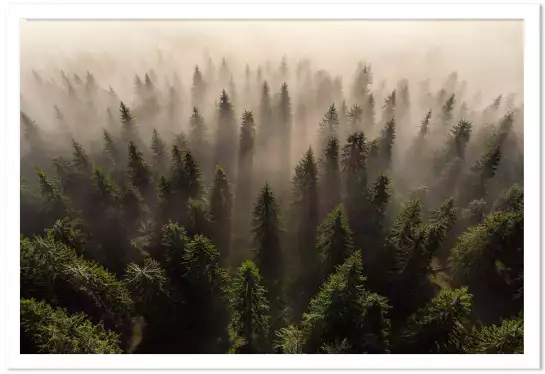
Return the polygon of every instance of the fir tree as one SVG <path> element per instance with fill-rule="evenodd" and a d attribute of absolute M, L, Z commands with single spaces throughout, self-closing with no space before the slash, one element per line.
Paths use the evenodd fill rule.
<path fill-rule="evenodd" d="M 230 184 L 225 173 L 221 167 L 216 167 L 216 172 L 214 181 L 211 192 L 210 201 L 210 213 L 213 235 L 212 233 L 213 242 L 217 245 L 220 255 L 221 263 L 224 263 L 229 256 L 231 244 L 231 219 L 233 200 Z"/>
<path fill-rule="evenodd" d="M 233 282 L 231 301 L 231 307 L 233 311 L 232 323 L 232 327 L 236 334 L 244 339 L 242 345 L 236 350 L 240 353 L 263 353 L 267 351 L 267 340 L 269 325 L 269 305 L 266 296 L 266 290 L 261 284 L 261 278 L 257 267 L 250 261 L 245 261 L 238 270 L 238 273 Z"/>
<path fill-rule="evenodd" d="M 321 179 L 320 183 L 321 187 L 320 194 L 321 192 L 321 210 L 324 214 L 330 212 L 341 202 L 341 184 L 339 158 L 339 144 L 337 138 L 330 138 L 325 149 L 325 153 L 321 165 Z"/>
<path fill-rule="evenodd" d="M 236 156 L 236 138 L 237 134 L 233 108 L 228 95 L 223 89 L 220 99 L 218 110 L 218 128 L 215 152 L 215 156 L 216 164 L 222 165 L 228 177 L 234 177 Z"/>
<path fill-rule="evenodd" d="M 255 254 L 255 261 L 257 265 L 262 271 L 265 286 L 269 292 L 268 296 L 272 306 L 277 304 L 276 298 L 280 297 L 282 275 L 283 253 L 281 242 L 281 221 L 279 207 L 275 197 L 268 183 L 266 183 L 260 191 L 252 212 L 253 249 Z"/>

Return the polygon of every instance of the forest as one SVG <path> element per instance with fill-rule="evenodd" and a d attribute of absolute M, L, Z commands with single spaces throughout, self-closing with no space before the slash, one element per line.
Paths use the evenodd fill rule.
<path fill-rule="evenodd" d="M 273 354 L 403 354 L 408 353 L 523 354 L 523 195 L 523 100 L 510 92 L 497 92 L 489 103 L 454 70 L 440 80 L 377 82 L 374 72 L 382 67 L 362 59 L 350 78 L 316 67 L 314 60 L 279 57 L 277 61 L 239 66 L 224 58 L 196 64 L 185 80 L 176 70 L 152 68 L 138 72 L 118 88 L 84 67 L 29 72 L 21 94 L 20 217 L 20 311 L 21 353 L 230 354 L 266 353 Z"/>

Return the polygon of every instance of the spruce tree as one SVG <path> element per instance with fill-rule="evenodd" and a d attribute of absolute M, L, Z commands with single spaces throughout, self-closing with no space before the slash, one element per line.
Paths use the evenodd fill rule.
<path fill-rule="evenodd" d="M 278 204 L 269 184 L 267 182 L 259 192 L 256 202 L 253 208 L 252 215 L 253 248 L 256 266 L 260 267 L 263 278 L 264 284 L 268 292 L 268 296 L 270 303 L 273 307 L 277 305 L 281 290 L 283 274 L 283 251 L 281 241 L 281 218 Z"/>
<path fill-rule="evenodd" d="M 327 214 L 333 210 L 341 201 L 341 184 L 339 158 L 339 143 L 337 138 L 330 138 L 325 149 L 323 160 L 321 160 L 321 179 L 320 183 L 321 187 L 320 191 L 321 199 L 321 212 Z"/>
<path fill-rule="evenodd" d="M 146 199 L 150 199 L 153 191 L 153 186 L 151 178 L 151 172 L 149 166 L 143 159 L 143 155 L 134 143 L 131 141 L 128 146 L 128 152 L 129 154 L 127 168 L 128 182 L 135 186 Z"/>
<path fill-rule="evenodd" d="M 220 99 L 218 110 L 218 128 L 215 149 L 215 163 L 223 167 L 228 177 L 233 178 L 235 170 L 237 134 L 233 108 L 228 95 L 225 90 L 223 90 Z"/>
<path fill-rule="evenodd" d="M 410 318 L 406 330 L 403 332 L 402 337 L 396 347 L 396 353 L 413 353 L 420 352 L 444 354 L 447 353 L 463 353 L 465 349 L 464 341 L 464 337 L 467 333 L 466 329 L 472 306 L 471 301 L 472 297 L 467 292 L 467 288 L 461 288 L 452 290 L 443 290 L 429 303 Z"/>
<path fill-rule="evenodd" d="M 220 259 L 220 263 L 224 264 L 229 256 L 231 245 L 231 221 L 233 198 L 230 184 L 225 173 L 222 168 L 217 166 L 215 176 L 211 192 L 210 201 L 210 215 L 212 226 L 212 238 L 219 251 Z"/>
<path fill-rule="evenodd" d="M 265 353 L 269 350 L 267 341 L 270 320 L 269 313 L 269 304 L 266 295 L 266 290 L 261 284 L 261 278 L 258 269 L 252 261 L 247 260 L 241 266 L 233 282 L 231 298 L 231 307 L 233 311 L 232 322 L 232 327 L 235 333 L 243 339 L 243 343 L 237 349 L 237 353 Z"/>
<path fill-rule="evenodd" d="M 255 150 L 255 128 L 253 114 L 251 111 L 245 111 L 242 116 L 242 121 L 240 133 L 240 139 L 238 157 L 238 171 L 236 195 L 236 219 L 239 223 L 239 228 L 242 228 L 248 220 L 249 214 L 251 207 L 251 198 L 253 194 L 252 178 L 253 174 L 253 161 Z"/>
<path fill-rule="evenodd" d="M 354 251 L 351 230 L 349 229 L 347 220 L 342 205 L 338 205 L 335 209 L 331 211 L 324 221 L 317 229 L 317 235 L 316 250 L 320 253 L 321 259 L 322 272 L 324 279 L 334 272 L 335 268 L 343 263 Z"/>
<path fill-rule="evenodd" d="M 166 152 L 166 144 L 161 138 L 156 129 L 153 129 L 151 147 L 153 158 L 153 168 L 156 173 L 161 174 L 166 170 L 167 157 Z"/>
<path fill-rule="evenodd" d="M 326 147 L 327 142 L 330 137 L 338 137 L 339 120 L 338 113 L 334 103 L 331 105 L 321 121 L 320 120 L 318 134 L 321 149 Z"/>

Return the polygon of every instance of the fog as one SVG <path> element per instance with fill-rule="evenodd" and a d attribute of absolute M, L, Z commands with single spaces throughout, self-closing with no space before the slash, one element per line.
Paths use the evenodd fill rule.
<path fill-rule="evenodd" d="M 43 299 L 72 313 L 83 311 L 121 336 L 118 351 L 142 353 L 267 353 L 279 350 L 284 353 L 444 353 L 523 352 L 523 197 L 524 171 L 523 22 L 517 21 L 28 21 L 21 23 L 21 297 Z M 49 345 L 32 346 L 54 327 L 45 328 L 28 312 L 38 329 L 26 343 L 28 352 L 45 351 Z"/>
<path fill-rule="evenodd" d="M 106 128 L 106 110 L 117 114 L 117 108 L 108 98 L 107 91 L 111 88 L 117 98 L 138 112 L 138 99 L 135 95 L 134 80 L 137 75 L 143 82 L 145 74 L 152 76 L 162 117 L 136 119 L 140 127 L 140 136 L 149 145 L 152 129 L 157 129 L 166 138 L 183 131 L 186 136 L 190 135 L 189 119 L 195 103 L 191 93 L 195 66 L 199 66 L 207 85 L 205 97 L 198 110 L 204 116 L 211 142 L 215 142 L 217 126 L 216 105 L 224 88 L 234 103 L 234 115 L 238 123 L 244 110 L 255 112 L 257 138 L 263 125 L 259 120 L 260 100 L 263 82 L 268 81 L 273 102 L 283 82 L 288 84 L 293 119 L 290 164 L 292 169 L 309 145 L 316 146 L 318 125 L 331 103 L 335 103 L 338 111 L 344 101 L 348 110 L 353 104 L 364 105 L 353 97 L 356 68 L 362 63 L 373 71 L 368 89 L 374 95 L 377 127 L 362 129 L 370 139 L 377 137 L 383 125 L 381 107 L 388 94 L 401 85 L 407 85 L 411 109 L 397 126 L 396 154 L 401 157 L 410 145 L 424 115 L 430 109 L 441 112 L 439 97 L 456 94 L 454 113 L 459 113 L 461 107 L 478 114 L 500 95 L 508 99 L 511 109 L 523 103 L 523 23 L 519 21 L 234 21 L 21 21 L 21 66 L 22 108 L 43 128 L 55 129 L 55 106 L 71 118 L 71 135 L 88 147 L 100 140 L 102 128 Z M 85 81 L 86 72 L 92 73 L 93 81 L 101 90 L 90 112 L 77 112 L 62 92 L 66 90 L 61 71 L 71 80 L 77 77 Z M 175 74 L 178 78 L 176 120 L 163 118 Z M 57 89 L 36 90 L 36 75 Z M 282 58 L 288 63 L 286 77 L 278 76 Z M 219 79 L 223 59 L 229 76 Z M 257 162 L 276 162 L 272 158 L 256 155 Z M 436 148 L 441 148 L 444 138 L 437 136 Z M 475 129 L 482 125 L 480 117 L 473 124 Z M 304 104 L 305 120 L 299 112 Z M 60 141 L 54 136 L 50 142 Z"/>

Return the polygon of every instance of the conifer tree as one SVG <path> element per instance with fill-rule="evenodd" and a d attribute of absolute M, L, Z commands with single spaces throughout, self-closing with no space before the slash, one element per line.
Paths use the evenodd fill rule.
<path fill-rule="evenodd" d="M 320 120 L 318 134 L 320 142 L 320 147 L 325 148 L 327 142 L 330 137 L 338 137 L 339 120 L 338 113 L 334 103 L 331 105 L 321 121 Z"/>
<path fill-rule="evenodd" d="M 364 106 L 362 106 L 363 112 L 363 123 L 364 129 L 368 131 L 372 129 L 374 127 L 375 123 L 375 101 L 374 97 L 372 93 L 370 93 L 366 101 Z M 360 131 L 362 130 L 357 130 Z"/>
<path fill-rule="evenodd" d="M 400 353 L 412 353 L 416 352 L 437 353 L 441 354 L 450 353 L 463 353 L 465 349 L 464 343 L 465 327 L 468 321 L 471 310 L 471 295 L 467 293 L 467 288 L 461 288 L 452 290 L 443 290 L 425 307 L 416 313 L 409 319 L 407 328 L 403 334 L 401 340 L 395 350 Z"/>
<path fill-rule="evenodd" d="M 34 299 L 21 299 L 20 305 L 21 311 L 21 353 L 72 354 L 116 354 L 123 353 L 119 345 L 119 339 L 117 335 L 109 330 L 105 329 L 102 323 L 96 324 L 92 323 L 84 313 L 80 313 L 69 315 L 65 309 L 55 309 L 43 301 L 39 302 Z"/>
<path fill-rule="evenodd" d="M 245 111 L 242 116 L 242 121 L 240 133 L 240 139 L 238 157 L 238 170 L 236 196 L 236 220 L 240 222 L 240 226 L 246 226 L 241 222 L 248 222 L 248 215 L 251 205 L 251 196 L 253 196 L 252 176 L 253 172 L 253 161 L 255 149 L 255 128 L 253 114 L 251 111 Z"/>
<path fill-rule="evenodd" d="M 153 188 L 151 177 L 151 172 L 148 165 L 143 159 L 143 155 L 134 143 L 131 141 L 128 146 L 128 151 L 129 155 L 128 159 L 127 170 L 128 181 L 137 188 L 140 193 L 147 199 L 150 199 Z"/>
<path fill-rule="evenodd" d="M 363 120 L 363 112 L 362 107 L 359 106 L 355 104 L 350 109 L 348 113 L 348 119 L 349 133 L 354 133 L 363 130 L 362 126 Z"/>
<path fill-rule="evenodd" d="M 385 99 L 382 108 L 383 112 L 382 117 L 382 123 L 386 124 L 387 123 L 395 116 L 396 106 L 396 90 L 393 90 Z"/>
<path fill-rule="evenodd" d="M 347 215 L 350 227 L 355 234 L 355 239 L 357 246 L 363 246 L 360 228 L 358 224 L 364 221 L 364 208 L 367 197 L 367 149 L 363 132 L 359 132 L 348 135 L 347 143 L 343 148 L 341 159 L 342 171 L 345 189 L 344 205 L 347 209 Z"/>
<path fill-rule="evenodd" d="M 211 192 L 210 201 L 210 215 L 212 226 L 212 238 L 219 251 L 220 257 L 220 263 L 224 264 L 229 255 L 231 244 L 231 219 L 233 200 L 230 184 L 225 173 L 219 165 L 216 169 L 215 177 Z"/>
<path fill-rule="evenodd" d="M 321 256 L 322 273 L 324 278 L 334 272 L 335 268 L 343 263 L 353 252 L 353 247 L 352 234 L 347 221 L 342 205 L 338 205 L 335 209 L 331 211 L 324 221 L 317 229 L 317 239 L 316 248 Z"/>
<path fill-rule="evenodd" d="M 288 85 L 284 82 L 281 87 L 279 101 L 277 107 L 277 125 L 278 129 L 276 135 L 278 147 L 280 165 L 279 176 L 281 186 L 290 179 L 291 167 L 290 163 L 291 159 L 291 143 L 292 121 L 292 110 L 291 101 L 288 90 Z"/>
<path fill-rule="evenodd" d="M 129 108 L 125 105 L 122 100 L 120 103 L 120 111 L 122 130 L 122 138 L 124 142 L 138 142 L 138 136 L 134 118 Z"/>
<path fill-rule="evenodd" d="M 232 327 L 236 334 L 243 338 L 243 344 L 237 349 L 238 353 L 265 353 L 268 349 L 268 344 L 267 340 L 270 320 L 269 313 L 269 304 L 266 295 L 266 290 L 261 284 L 261 278 L 258 269 L 252 261 L 247 260 L 241 266 L 233 282 L 231 301 L 231 307 L 233 311 L 232 323 Z"/>
<path fill-rule="evenodd" d="M 341 184 L 339 158 L 339 144 L 337 138 L 329 138 L 328 142 L 326 146 L 323 159 L 321 162 L 321 179 L 320 183 L 321 187 L 320 191 L 321 197 L 321 212 L 327 214 L 333 210 L 341 201 Z"/>
<path fill-rule="evenodd" d="M 155 172 L 161 174 L 165 171 L 166 167 L 167 160 L 166 149 L 166 145 L 158 133 L 156 129 L 153 129 L 152 136 L 151 147 L 153 158 L 153 168 Z"/>
<path fill-rule="evenodd" d="M 274 127 L 272 113 L 272 108 L 270 94 L 269 84 L 265 81 L 263 84 L 261 91 L 261 97 L 259 113 L 259 125 L 260 127 L 258 133 L 258 147 L 263 147 L 269 142 L 272 135 L 272 131 Z"/>
<path fill-rule="evenodd" d="M 282 285 L 283 271 L 283 251 L 281 241 L 281 218 L 278 204 L 269 184 L 267 182 L 259 192 L 256 203 L 253 208 L 252 215 L 253 248 L 255 261 L 256 265 L 262 270 L 263 281 L 268 293 L 270 304 L 274 309 L 278 302 Z"/>
<path fill-rule="evenodd" d="M 223 90 L 220 99 L 218 110 L 218 129 L 215 148 L 215 156 L 216 164 L 221 165 L 224 169 L 228 177 L 233 178 L 235 170 L 237 134 L 233 108 L 228 95 L 225 90 Z"/>
<path fill-rule="evenodd" d="M 191 90 L 192 98 L 192 106 L 195 107 L 200 108 L 203 106 L 206 93 L 206 85 L 202 74 L 198 66 L 195 66 L 193 77 L 193 81 Z"/>
<path fill-rule="evenodd" d="M 184 297 L 191 307 L 184 316 L 186 325 L 190 330 L 192 326 L 201 326 L 199 337 L 192 334 L 191 351 L 196 353 L 209 352 L 219 353 L 227 351 L 228 308 L 227 279 L 226 271 L 219 264 L 220 254 L 209 239 L 202 236 L 197 235 L 185 245 L 182 260 L 184 268 L 182 289 L 184 290 Z"/>
<path fill-rule="evenodd" d="M 327 346 L 337 345 L 345 340 L 343 353 L 388 353 L 390 325 L 387 315 L 389 307 L 385 298 L 369 291 L 364 288 L 365 278 L 362 271 L 361 259 L 360 255 L 353 255 L 345 261 L 329 279 L 324 283 L 319 292 L 311 301 L 308 313 L 304 315 L 302 324 L 306 337 L 303 352 L 308 353 L 320 353 L 327 350 Z"/>
<path fill-rule="evenodd" d="M 296 265 L 296 269 L 293 274 L 297 274 L 295 290 L 298 294 L 295 298 L 294 312 L 297 317 L 306 307 L 316 287 L 315 273 L 319 265 L 319 256 L 315 249 L 316 233 L 316 228 L 318 224 L 319 206 L 318 173 L 317 166 L 312 149 L 310 147 L 296 166 L 294 176 L 292 180 L 292 208 L 291 215 L 293 231 L 292 252 L 296 257 L 292 260 Z"/>
<path fill-rule="evenodd" d="M 193 111 L 190 120 L 190 124 L 189 145 L 197 161 L 202 167 L 206 174 L 209 170 L 210 166 L 209 161 L 209 156 L 207 150 L 209 150 L 210 145 L 208 141 L 208 136 L 206 126 L 203 118 L 196 107 L 193 107 Z"/>
<path fill-rule="evenodd" d="M 355 81 L 353 85 L 352 98 L 356 104 L 363 105 L 368 97 L 369 93 L 369 85 L 373 83 L 373 80 L 371 70 L 371 65 L 365 64 L 360 62 L 356 74 Z"/>

